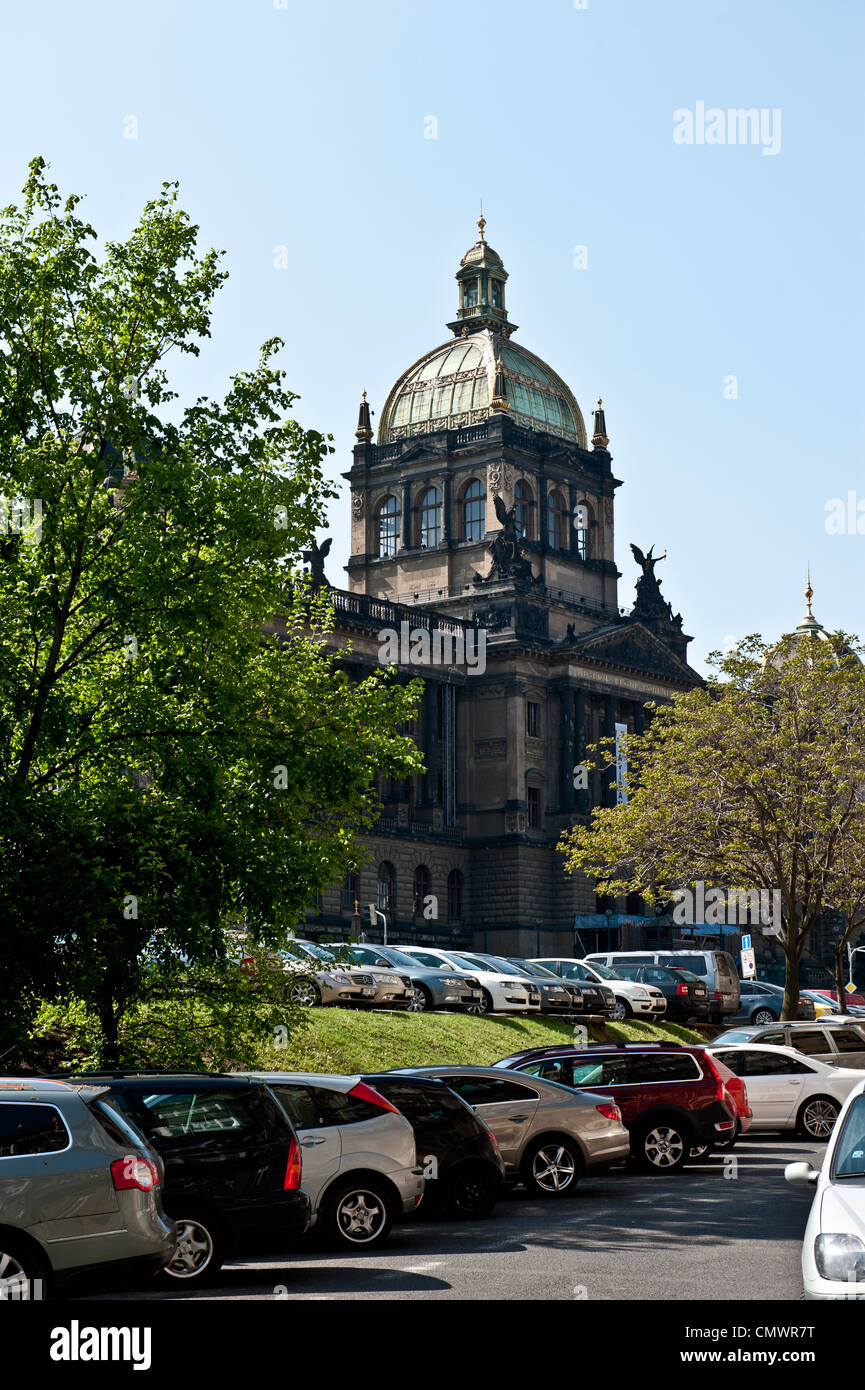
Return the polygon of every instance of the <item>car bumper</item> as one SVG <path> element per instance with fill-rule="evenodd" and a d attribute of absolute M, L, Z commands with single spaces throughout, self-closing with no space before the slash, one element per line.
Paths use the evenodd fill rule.
<path fill-rule="evenodd" d="M 586 1143 L 585 1166 L 587 1173 L 596 1173 L 627 1161 L 630 1153 L 630 1138 L 627 1130 L 623 1127 L 619 1127 L 620 1131 L 612 1131 L 608 1134 L 593 1138 Z"/>
<path fill-rule="evenodd" d="M 231 1247 L 239 1255 L 281 1250 L 289 1247 L 301 1238 L 313 1223 L 313 1212 L 310 1197 L 302 1188 L 293 1191 L 273 1193 L 269 1199 L 253 1198 L 235 1203 L 225 1210 Z"/>
<path fill-rule="evenodd" d="M 408 1216 L 416 1210 L 422 1201 L 425 1185 L 422 1166 L 417 1164 L 414 1168 L 392 1172 L 388 1175 L 394 1182 L 400 1194 L 402 1205 L 401 1216 Z"/>

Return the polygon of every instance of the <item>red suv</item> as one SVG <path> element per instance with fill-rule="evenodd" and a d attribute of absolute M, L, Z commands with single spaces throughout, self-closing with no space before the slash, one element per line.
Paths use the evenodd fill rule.
<path fill-rule="evenodd" d="M 737 1121 L 740 1133 L 747 1129 L 751 1116 L 744 1085 L 731 1070 L 700 1048 L 671 1043 L 600 1043 L 577 1047 L 554 1047 L 517 1053 L 495 1064 L 572 1087 L 610 1096 L 621 1109 L 623 1122 L 630 1132 L 632 1155 L 649 1171 L 672 1172 L 683 1168 L 693 1149 L 702 1151 L 735 1137 Z"/>

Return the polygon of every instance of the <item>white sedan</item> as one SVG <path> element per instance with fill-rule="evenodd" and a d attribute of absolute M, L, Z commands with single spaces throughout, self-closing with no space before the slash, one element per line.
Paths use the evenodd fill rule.
<path fill-rule="evenodd" d="M 789 1047 L 764 1044 L 741 1043 L 711 1046 L 706 1050 L 744 1080 L 749 1103 L 753 1113 L 751 1130 L 794 1130 L 813 1140 L 825 1140 L 829 1138 L 841 1108 L 850 1092 L 865 1080 L 865 1071 L 835 1067 L 804 1055 Z"/>
<path fill-rule="evenodd" d="M 860 1083 L 846 1101 L 832 1136 L 820 1172 L 814 1170 L 807 1161 L 791 1163 L 785 1168 L 785 1178 L 792 1186 L 805 1187 L 815 1184 L 816 1188 L 803 1240 L 802 1265 L 805 1299 L 865 1299 L 865 1083 Z"/>
<path fill-rule="evenodd" d="M 451 970 L 458 973 L 471 975 L 480 982 L 483 995 L 482 1003 L 468 1008 L 468 1013 L 509 1012 L 520 1013 L 541 1012 L 541 993 L 530 978 L 506 975 L 491 969 L 481 970 L 458 953 L 431 947 L 420 947 L 400 944 L 398 949 L 430 968 Z"/>

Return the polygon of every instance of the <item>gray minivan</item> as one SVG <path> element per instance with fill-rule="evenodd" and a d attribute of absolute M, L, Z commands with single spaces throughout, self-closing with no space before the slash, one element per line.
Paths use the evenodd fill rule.
<path fill-rule="evenodd" d="M 706 983 L 709 997 L 709 1022 L 720 1022 L 725 1018 L 738 1012 L 740 1005 L 740 986 L 735 960 L 729 952 L 713 949 L 681 948 L 677 950 L 616 951 L 590 954 L 585 959 L 591 962 L 600 962 L 615 970 L 618 964 L 672 966 L 690 971 Z"/>
<path fill-rule="evenodd" d="M 109 1103 L 107 1088 L 36 1080 L 0 1079 L 0 1301 L 32 1300 L 47 1296 L 55 1274 L 64 1276 L 95 1266 L 158 1270 L 174 1256 L 176 1225 L 164 1215 L 161 1203 L 161 1162 L 140 1133 Z"/>

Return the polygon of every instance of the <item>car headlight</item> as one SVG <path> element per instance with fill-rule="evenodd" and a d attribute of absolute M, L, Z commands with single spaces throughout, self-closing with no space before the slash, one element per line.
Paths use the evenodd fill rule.
<path fill-rule="evenodd" d="M 330 972 L 323 977 L 329 983 L 342 984 L 346 984 L 350 985 L 355 983 L 352 977 L 347 974 L 336 972 Z"/>
<path fill-rule="evenodd" d="M 385 973 L 377 976 L 379 983 L 386 984 L 401 984 L 402 980 L 398 975 Z"/>
<path fill-rule="evenodd" d="M 644 999 L 651 997 L 648 990 L 639 986 L 634 991 L 634 997 Z"/>
<path fill-rule="evenodd" d="M 818 1271 L 821 1277 L 828 1280 L 860 1282 L 865 1281 L 865 1244 L 859 1237 L 845 1233 L 826 1233 L 818 1236 L 815 1242 L 815 1259 Z"/>
<path fill-rule="evenodd" d="M 459 977 L 445 977 L 443 981 L 444 985 L 451 987 L 456 987 L 462 984 L 463 980 Z M 466 980 L 465 984 L 470 984 L 473 982 Z"/>
<path fill-rule="evenodd" d="M 516 986 L 521 986 L 525 988 L 529 988 L 525 982 L 505 979 L 501 979 L 495 982 L 500 987 L 508 989 L 512 989 Z"/>

